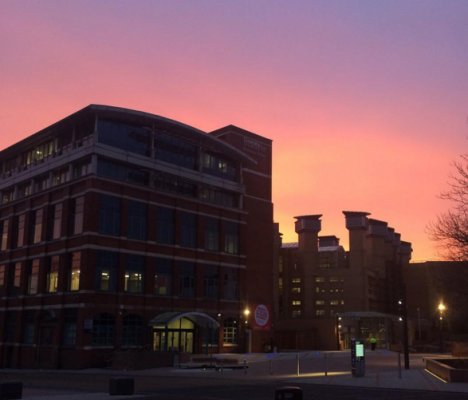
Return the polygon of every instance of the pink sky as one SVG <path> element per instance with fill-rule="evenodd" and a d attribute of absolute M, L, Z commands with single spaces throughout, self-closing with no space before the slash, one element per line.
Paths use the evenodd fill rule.
<path fill-rule="evenodd" d="M 115 105 L 149 112 L 177 120 L 209 132 L 230 123 L 274 139 L 274 188 L 275 220 L 279 222 L 286 241 L 295 241 L 293 215 L 323 213 L 322 234 L 337 234 L 346 248 L 349 241 L 341 210 L 369 211 L 373 218 L 384 220 L 402 234 L 402 239 L 413 243 L 413 260 L 435 259 L 436 250 L 423 231 L 428 223 L 450 206 L 436 197 L 445 188 L 451 162 L 468 149 L 468 1 L 396 1 L 286 1 L 264 0 L 208 1 L 148 0 L 14 1 L 0 0 L 0 148 L 4 148 L 91 103 Z"/>

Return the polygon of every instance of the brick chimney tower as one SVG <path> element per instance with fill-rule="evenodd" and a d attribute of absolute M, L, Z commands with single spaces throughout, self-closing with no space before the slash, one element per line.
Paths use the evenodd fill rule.
<path fill-rule="evenodd" d="M 367 212 L 343 211 L 346 221 L 346 227 L 349 231 L 349 268 L 355 271 L 362 270 L 366 267 L 366 233 L 368 225 L 368 220 L 367 216 L 371 214 Z"/>

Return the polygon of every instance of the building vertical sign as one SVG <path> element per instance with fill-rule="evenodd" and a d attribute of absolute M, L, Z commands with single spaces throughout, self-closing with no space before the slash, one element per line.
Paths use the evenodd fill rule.
<path fill-rule="evenodd" d="M 254 304 L 253 307 L 254 310 L 253 315 L 253 331 L 271 331 L 271 306 L 262 304 Z"/>

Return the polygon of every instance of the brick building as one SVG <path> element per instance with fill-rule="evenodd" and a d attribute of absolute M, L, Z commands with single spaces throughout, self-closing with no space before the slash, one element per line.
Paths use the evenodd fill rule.
<path fill-rule="evenodd" d="M 372 335 L 376 336 L 380 347 L 387 347 L 391 344 L 399 341 L 400 330 L 398 312 L 398 300 L 402 282 L 402 268 L 408 264 L 411 256 L 411 243 L 401 241 L 398 233 L 385 222 L 369 218 L 370 213 L 345 211 L 346 226 L 349 231 L 349 251 L 344 250 L 336 236 L 318 236 L 321 229 L 321 215 L 309 215 L 296 217 L 295 227 L 298 235 L 298 242 L 281 244 L 277 268 L 278 296 L 275 313 L 275 342 L 281 349 L 326 349 L 349 348 L 350 339 L 354 337 L 366 340 Z"/>
<path fill-rule="evenodd" d="M 233 126 L 228 126 L 208 134 L 184 124 L 151 114 L 109 106 L 91 105 L 0 152 L 0 366 L 20 368 L 78 368 L 99 365 L 116 350 L 148 348 L 163 353 L 170 350 L 194 353 L 259 351 L 266 337 L 270 337 L 268 322 L 257 331 L 252 315 L 244 312 L 260 305 L 269 309 L 273 291 L 273 206 L 271 200 L 271 140 Z"/>

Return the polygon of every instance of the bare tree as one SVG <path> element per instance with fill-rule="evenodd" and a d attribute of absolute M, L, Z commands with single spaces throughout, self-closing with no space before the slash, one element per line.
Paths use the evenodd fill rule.
<path fill-rule="evenodd" d="M 441 193 L 440 198 L 445 200 L 449 200 L 452 204 L 452 209 L 438 216 L 435 221 L 430 223 L 426 229 L 430 239 L 436 242 L 442 257 L 447 260 L 454 261 L 468 261 L 468 153 L 461 156 L 462 161 L 452 163 L 456 173 L 451 173 L 449 182 L 450 190 Z"/>

